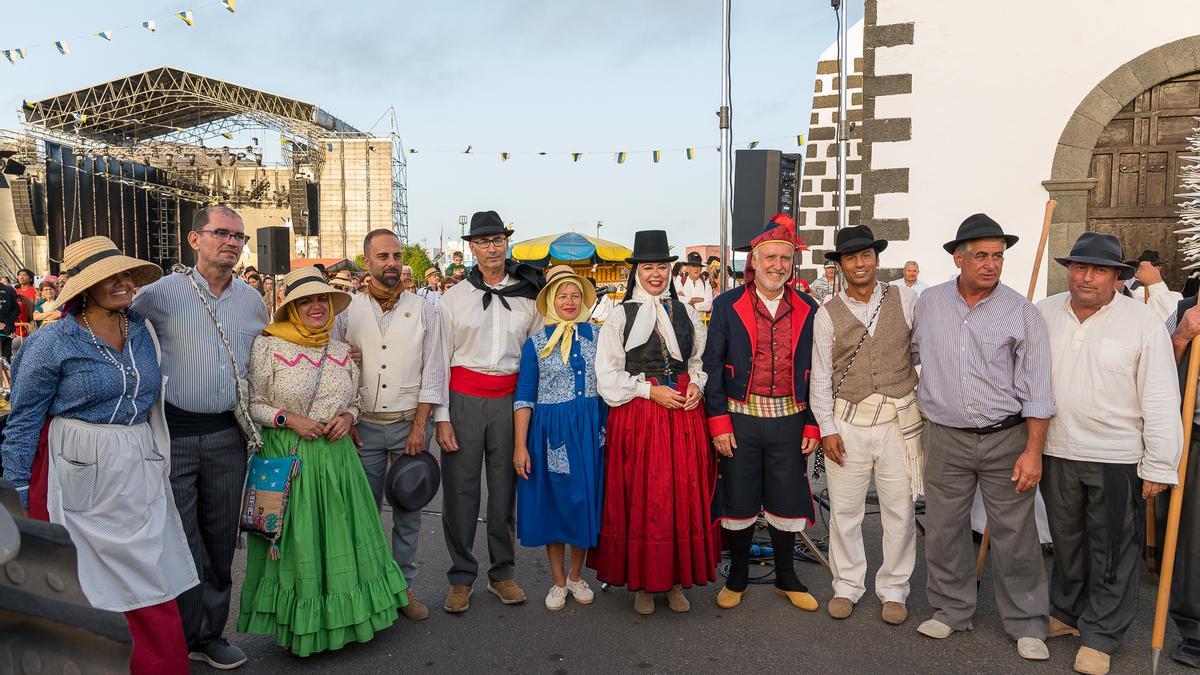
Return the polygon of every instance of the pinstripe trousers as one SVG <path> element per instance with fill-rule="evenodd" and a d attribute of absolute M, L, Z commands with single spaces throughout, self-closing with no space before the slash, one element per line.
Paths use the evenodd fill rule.
<path fill-rule="evenodd" d="M 177 601 L 189 650 L 195 650 L 222 636 L 229 615 L 232 587 L 231 569 L 236 546 L 241 501 L 247 467 L 246 442 L 237 426 L 215 432 L 196 436 L 173 437 L 171 441 L 171 483 L 176 504 L 201 583 L 178 596 Z"/>

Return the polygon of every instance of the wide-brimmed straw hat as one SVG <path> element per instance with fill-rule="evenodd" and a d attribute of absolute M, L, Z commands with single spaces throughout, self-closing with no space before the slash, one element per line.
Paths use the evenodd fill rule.
<path fill-rule="evenodd" d="M 554 282 L 568 278 L 576 280 L 582 292 L 583 300 L 580 311 L 590 308 L 596 303 L 596 291 L 592 284 L 585 278 L 575 273 L 569 265 L 557 265 L 550 268 L 545 272 L 546 284 L 540 291 L 535 301 L 536 308 L 543 317 L 547 315 L 547 308 L 552 299 L 547 295 Z"/>
<path fill-rule="evenodd" d="M 306 297 L 325 294 L 329 294 L 334 316 L 345 310 L 350 303 L 352 298 L 349 294 L 334 287 L 325 282 L 323 277 L 318 269 L 314 267 L 303 267 L 292 271 L 283 278 L 283 286 L 285 296 L 274 314 L 274 321 L 284 321 L 287 316 L 287 306 L 293 301 Z"/>
<path fill-rule="evenodd" d="M 332 279 L 330 280 L 329 284 L 335 287 L 342 288 L 352 288 L 352 276 L 349 270 L 342 270 Z"/>
<path fill-rule="evenodd" d="M 63 267 L 70 275 L 56 301 L 62 306 L 94 285 L 116 274 L 129 272 L 135 287 L 142 287 L 159 279 L 162 275 L 162 269 L 156 264 L 124 255 L 111 239 L 103 236 L 93 236 L 67 245 L 63 254 Z"/>

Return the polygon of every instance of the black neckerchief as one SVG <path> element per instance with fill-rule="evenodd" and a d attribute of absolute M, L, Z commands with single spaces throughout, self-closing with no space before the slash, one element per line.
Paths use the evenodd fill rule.
<path fill-rule="evenodd" d="M 515 281 L 511 284 L 499 289 L 493 288 L 484 283 L 481 271 L 477 265 L 472 267 L 466 278 L 470 284 L 484 293 L 482 303 L 485 311 L 489 308 L 493 296 L 497 296 L 505 309 L 512 310 L 506 299 L 506 297 L 520 297 L 532 300 L 536 298 L 540 289 L 544 284 L 544 279 L 537 269 L 529 265 L 509 260 L 505 262 L 505 273 Z"/>

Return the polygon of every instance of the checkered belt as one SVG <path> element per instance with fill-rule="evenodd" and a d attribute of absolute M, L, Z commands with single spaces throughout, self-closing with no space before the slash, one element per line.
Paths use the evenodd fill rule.
<path fill-rule="evenodd" d="M 728 398 L 727 412 L 762 418 L 779 418 L 801 413 L 805 408 L 805 403 L 798 403 L 792 396 L 772 397 L 750 394 L 745 402 L 741 402 Z"/>

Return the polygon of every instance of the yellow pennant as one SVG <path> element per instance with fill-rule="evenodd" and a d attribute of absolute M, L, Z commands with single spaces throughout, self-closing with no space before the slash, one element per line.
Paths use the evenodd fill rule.
<path fill-rule="evenodd" d="M 178 12 L 174 15 L 177 17 L 189 26 L 193 26 L 194 24 L 193 14 L 191 10 L 186 10 L 181 12 Z"/>

